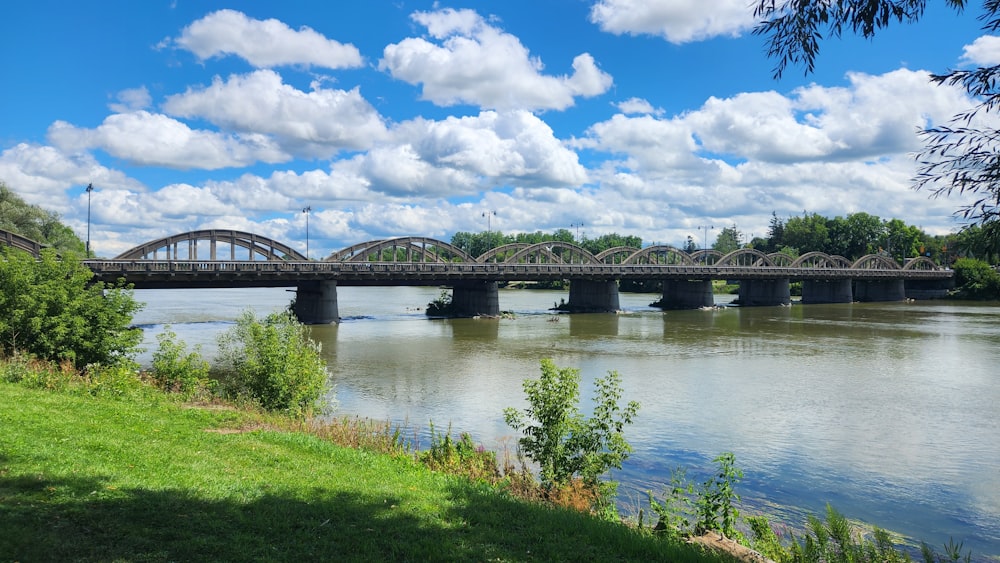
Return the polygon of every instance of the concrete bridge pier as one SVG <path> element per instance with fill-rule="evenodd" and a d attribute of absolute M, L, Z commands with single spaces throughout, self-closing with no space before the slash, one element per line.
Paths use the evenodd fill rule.
<path fill-rule="evenodd" d="M 714 306 L 714 294 L 711 280 L 678 280 L 664 279 L 662 283 L 662 298 L 660 302 L 654 305 L 664 309 L 674 310 L 679 309 L 695 309 Z"/>
<path fill-rule="evenodd" d="M 293 311 L 299 321 L 305 324 L 329 324 L 339 322 L 339 314 L 337 296 L 337 281 L 301 281 L 297 286 Z"/>
<path fill-rule="evenodd" d="M 867 302 L 904 301 L 906 297 L 905 288 L 905 283 L 903 279 L 889 279 L 885 280 L 859 280 L 855 281 L 854 293 L 857 301 Z"/>
<path fill-rule="evenodd" d="M 616 280 L 599 280 L 571 279 L 570 284 L 570 290 L 569 301 L 559 309 L 571 312 L 614 312 L 620 310 L 618 285 Z"/>
<path fill-rule="evenodd" d="M 848 279 L 839 279 L 837 280 L 803 280 L 801 301 L 803 304 L 830 303 L 849 303 L 853 301 L 852 280 Z"/>
<path fill-rule="evenodd" d="M 500 312 L 497 282 L 475 281 L 455 282 L 452 294 L 452 315 L 458 317 L 491 316 L 499 316 Z"/>
<path fill-rule="evenodd" d="M 955 282 L 954 278 L 950 278 L 943 280 L 905 280 L 904 284 L 906 298 L 922 300 L 925 299 L 938 299 L 947 297 L 950 290 L 955 288 Z"/>
<path fill-rule="evenodd" d="M 791 304 L 789 278 L 770 280 L 740 280 L 738 302 L 740 306 L 764 306 L 787 305 Z"/>

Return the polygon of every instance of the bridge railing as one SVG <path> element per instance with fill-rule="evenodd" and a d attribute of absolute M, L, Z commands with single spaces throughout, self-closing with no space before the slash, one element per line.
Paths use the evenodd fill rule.
<path fill-rule="evenodd" d="M 127 279 L 185 277 L 208 277 L 241 279 L 252 276 L 293 282 L 296 278 L 354 281 L 429 280 L 433 283 L 450 280 L 473 279 L 500 281 L 589 278 L 597 279 L 777 279 L 938 279 L 952 277 L 951 270 L 922 270 L 829 268 L 686 264 L 577 264 L 394 262 L 253 261 L 220 261 L 186 260 L 157 261 L 143 260 L 90 260 L 85 263 L 100 277 L 123 277 Z"/>

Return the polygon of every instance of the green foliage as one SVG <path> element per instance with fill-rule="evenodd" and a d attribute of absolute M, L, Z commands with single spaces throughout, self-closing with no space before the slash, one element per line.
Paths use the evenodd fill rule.
<path fill-rule="evenodd" d="M 425 313 L 427 316 L 434 317 L 450 316 L 453 314 L 454 310 L 452 302 L 452 295 L 446 290 L 442 290 L 438 298 L 428 303 Z"/>
<path fill-rule="evenodd" d="M 15 233 L 43 244 L 50 246 L 60 253 L 72 252 L 83 256 L 86 250 L 85 243 L 78 238 L 69 227 L 60 222 L 58 214 L 44 210 L 37 206 L 28 204 L 16 194 L 5 184 L 0 181 L 0 229 Z"/>
<path fill-rule="evenodd" d="M 539 464 L 542 486 L 549 489 L 567 486 L 574 477 L 579 477 L 585 485 L 601 492 L 598 503 L 607 503 L 600 509 L 605 509 L 612 499 L 616 490 L 616 483 L 599 481 L 600 477 L 614 468 L 619 468 L 632 450 L 624 436 L 624 426 L 631 423 L 640 405 L 632 400 L 623 410 L 619 405 L 621 397 L 621 377 L 612 370 L 607 377 L 596 379 L 595 408 L 592 418 L 585 418 L 578 408 L 580 375 L 579 370 L 571 368 L 559 369 L 551 359 L 542 359 L 540 379 L 524 380 L 523 387 L 530 406 L 522 413 L 510 407 L 504 410 L 506 423 L 515 430 L 522 430 L 524 435 L 518 442 L 526 456 Z"/>
<path fill-rule="evenodd" d="M 860 528 L 854 525 L 845 517 L 831 506 L 827 505 L 825 522 L 810 514 L 808 521 L 807 531 L 802 539 L 794 538 L 787 552 L 786 560 L 798 563 L 840 562 L 845 563 L 892 563 L 910 561 L 910 556 L 896 549 L 889 533 L 878 528 L 873 529 L 871 538 L 866 537 Z"/>
<path fill-rule="evenodd" d="M 734 226 L 723 228 L 712 247 L 713 249 L 718 251 L 724 255 L 739 249 L 742 247 L 743 234 Z"/>
<path fill-rule="evenodd" d="M 988 264 L 982 261 L 969 258 L 961 258 L 956 260 L 953 266 L 957 288 L 957 296 L 966 299 L 972 299 L 995 300 L 1000 299 L 1000 274 Z"/>
<path fill-rule="evenodd" d="M 270 411 L 280 411 L 299 417 L 311 414 L 328 387 L 328 372 L 320 353 L 320 345 L 309 338 L 305 328 L 290 312 L 274 313 L 260 320 L 251 309 L 242 313 L 234 327 L 219 337 L 220 355 L 223 364 L 229 371 L 225 384 L 227 390 L 236 398 L 247 399 Z"/>
<path fill-rule="evenodd" d="M 152 376 L 157 385 L 166 390 L 179 393 L 187 397 L 206 391 L 210 391 L 214 384 L 209 378 L 209 363 L 203 359 L 200 353 L 200 347 L 196 347 L 194 351 L 188 352 L 185 341 L 177 339 L 177 335 L 168 326 L 157 336 L 158 346 L 152 357 Z"/>
<path fill-rule="evenodd" d="M 783 546 L 780 539 L 777 534 L 771 526 L 767 518 L 760 515 L 746 517 L 745 521 L 751 533 L 750 547 L 773 561 L 785 561 L 790 559 L 790 552 Z"/>
<path fill-rule="evenodd" d="M 458 442 L 451 438 L 451 427 L 443 434 L 437 434 L 432 422 L 430 426 L 431 438 L 431 447 L 419 455 L 419 460 L 432 469 L 452 474 L 463 475 L 473 480 L 494 484 L 499 480 L 500 474 L 495 453 L 475 444 L 469 433 L 461 433 Z"/>
<path fill-rule="evenodd" d="M 139 377 L 139 365 L 133 361 L 124 361 L 108 365 L 94 364 L 87 366 L 86 375 L 86 387 L 89 394 L 95 396 L 120 397 L 130 397 L 141 393 L 143 384 Z"/>
<path fill-rule="evenodd" d="M 733 503 L 740 501 L 740 497 L 735 491 L 735 486 L 743 477 L 743 472 L 735 464 L 735 456 L 730 451 L 722 454 L 712 461 L 718 465 L 718 471 L 703 484 L 696 503 L 698 518 L 695 527 L 695 532 L 699 534 L 709 531 L 718 531 L 731 538 L 739 538 L 740 534 L 736 528 L 736 523 L 740 513 Z"/>
<path fill-rule="evenodd" d="M 132 292 L 127 286 L 92 283 L 93 274 L 73 253 L 58 257 L 53 249 L 44 249 L 38 261 L 20 250 L 0 247 L 0 355 L 10 355 L 22 350 L 41 359 L 60 361 L 68 360 L 78 367 L 97 363 L 110 365 L 134 357 L 142 338 L 141 330 L 130 327 L 133 314 L 142 307 L 134 300 Z"/>
<path fill-rule="evenodd" d="M 730 538 L 742 540 L 743 536 L 737 528 L 739 512 L 735 505 L 741 499 L 735 490 L 735 485 L 743 478 L 743 473 L 735 464 L 735 457 L 730 451 L 720 455 L 712 461 L 718 465 L 716 473 L 698 487 L 688 481 L 684 471 L 680 469 L 673 471 L 670 486 L 666 491 L 662 502 L 657 501 L 650 491 L 649 496 L 651 508 L 660 518 L 656 528 L 666 532 L 670 535 L 679 536 L 691 533 L 698 535 L 711 531 L 719 532 Z"/>

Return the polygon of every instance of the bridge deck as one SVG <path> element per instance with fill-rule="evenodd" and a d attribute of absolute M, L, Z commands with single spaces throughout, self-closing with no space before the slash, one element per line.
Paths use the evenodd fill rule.
<path fill-rule="evenodd" d="M 941 280 L 953 277 L 951 269 L 925 270 L 778 267 L 632 264 L 556 264 L 348 262 L 288 261 L 213 261 L 87 260 L 86 264 L 100 281 L 112 281 L 122 278 L 140 288 L 229 287 L 270 287 L 295 286 L 301 281 L 330 280 L 346 286 L 355 285 L 446 285 L 460 281 L 545 281 L 571 279 L 600 280 L 700 280 L 709 279 L 740 280 L 882 280 L 893 279 L 916 280 Z"/>

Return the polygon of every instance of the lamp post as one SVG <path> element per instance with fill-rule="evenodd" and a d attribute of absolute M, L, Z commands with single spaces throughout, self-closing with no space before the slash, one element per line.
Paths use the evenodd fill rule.
<path fill-rule="evenodd" d="M 583 225 L 582 222 L 577 222 L 579 223 L 574 223 L 570 225 L 571 228 L 575 227 L 576 229 L 576 242 L 579 243 L 580 241 L 580 229 Z"/>
<path fill-rule="evenodd" d="M 495 217 L 497 213 L 494 209 L 490 211 L 486 211 L 482 213 L 482 216 L 487 218 L 487 230 L 486 249 L 489 250 L 493 248 L 492 240 L 491 227 L 491 220 L 494 215 Z"/>
<path fill-rule="evenodd" d="M 309 214 L 311 211 L 311 206 L 307 206 L 301 210 L 305 214 L 306 220 L 306 251 L 305 255 L 307 260 L 309 260 Z"/>
<path fill-rule="evenodd" d="M 707 239 L 708 231 L 714 229 L 714 226 L 708 225 L 710 226 L 698 226 L 697 228 L 704 232 L 704 244 L 703 251 L 708 249 L 707 243 Z M 708 256 L 707 253 L 705 256 L 706 266 L 708 261 Z"/>
<path fill-rule="evenodd" d="M 93 186 L 90 182 L 86 188 L 86 192 L 88 196 L 87 230 L 86 249 L 86 257 L 89 259 L 91 256 L 91 238 L 90 234 L 91 216 L 91 201 Z"/>

